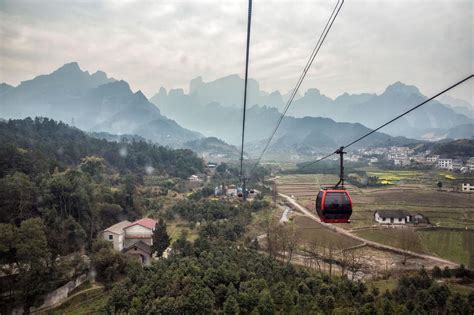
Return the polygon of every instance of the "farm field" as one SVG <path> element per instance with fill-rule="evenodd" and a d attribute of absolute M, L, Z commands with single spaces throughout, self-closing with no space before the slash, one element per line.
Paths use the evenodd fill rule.
<path fill-rule="evenodd" d="M 374 221 L 373 217 L 375 210 L 392 209 L 404 209 L 413 214 L 419 213 L 427 217 L 431 224 L 439 229 L 416 230 L 411 250 L 422 253 L 434 255 L 473 267 L 474 244 L 473 240 L 474 226 L 474 194 L 468 194 L 454 191 L 450 185 L 461 178 L 474 180 L 474 176 L 437 171 L 387 171 L 370 168 L 366 170 L 370 174 L 394 183 L 393 184 L 370 188 L 360 188 L 350 185 L 345 186 L 351 194 L 354 203 L 351 224 L 338 225 L 361 237 L 396 247 L 403 247 L 400 240 L 402 233 L 396 228 L 380 228 Z M 314 211 L 314 200 L 319 188 L 318 182 L 323 183 L 337 183 L 337 175 L 305 174 L 303 175 L 291 175 L 278 177 L 276 181 L 278 192 L 294 197 L 296 201 L 310 210 Z M 451 184 L 443 184 L 443 188 L 440 192 L 434 183 L 443 178 Z M 446 179 L 446 175 L 453 175 L 456 180 Z"/>

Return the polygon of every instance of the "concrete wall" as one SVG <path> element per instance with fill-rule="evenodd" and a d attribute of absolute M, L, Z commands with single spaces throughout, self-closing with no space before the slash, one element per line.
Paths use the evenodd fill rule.
<path fill-rule="evenodd" d="M 39 312 L 43 309 L 46 309 L 51 307 L 62 302 L 62 301 L 68 297 L 69 293 L 86 281 L 91 279 L 90 273 L 86 273 L 81 275 L 74 280 L 69 281 L 69 282 L 46 295 L 43 304 L 37 308 L 35 307 L 30 308 L 30 312 L 34 313 Z"/>
<path fill-rule="evenodd" d="M 123 248 L 123 242 L 124 236 L 123 234 L 117 235 L 117 234 L 106 231 L 105 231 L 101 234 L 103 234 L 103 238 L 104 240 L 109 241 L 113 243 L 113 248 L 118 251 L 121 251 Z M 111 241 L 110 236 L 112 236 L 112 240 Z"/>

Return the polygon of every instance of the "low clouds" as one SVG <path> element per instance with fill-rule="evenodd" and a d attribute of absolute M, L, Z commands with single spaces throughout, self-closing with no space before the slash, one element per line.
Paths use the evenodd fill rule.
<path fill-rule="evenodd" d="M 189 80 L 201 74 L 206 81 L 233 73 L 243 76 L 247 5 L 245 1 L 46 1 L 0 0 L 0 81 L 15 85 L 38 74 L 48 73 L 67 62 L 78 61 L 85 71 L 105 70 L 112 77 L 128 80 L 134 90 L 141 89 L 150 97 L 162 86 L 170 88 L 188 88 Z M 473 1 L 346 1 L 321 51 L 302 88 L 316 87 L 329 96 L 334 97 L 344 92 L 382 92 L 386 86 L 396 81 L 417 85 L 423 93 L 429 95 L 473 72 Z M 270 91 L 278 89 L 285 93 L 293 87 L 334 5 L 335 1 L 274 1 L 254 0 L 250 76 L 258 80 L 264 90 Z M 450 94 L 473 102 L 472 90 L 474 82 L 469 83 Z"/>

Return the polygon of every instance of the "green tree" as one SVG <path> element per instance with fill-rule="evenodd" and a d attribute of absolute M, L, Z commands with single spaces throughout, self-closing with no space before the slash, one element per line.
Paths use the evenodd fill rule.
<path fill-rule="evenodd" d="M 156 225 L 154 230 L 153 233 L 153 241 L 152 250 L 157 253 L 157 256 L 161 256 L 166 248 L 170 245 L 170 238 L 167 232 L 167 226 L 165 221 L 161 218 L 160 218 Z"/>
<path fill-rule="evenodd" d="M 37 197 L 37 193 L 35 185 L 25 173 L 16 172 L 12 175 L 8 175 L 5 177 L 0 179 L 0 222 L 7 223 L 14 223 L 18 225 L 24 220 L 33 216 L 35 212 Z"/>
<path fill-rule="evenodd" d="M 264 289 L 260 294 L 259 300 L 257 308 L 259 312 L 260 315 L 270 315 L 275 313 L 275 307 L 274 302 L 268 289 Z"/>
<path fill-rule="evenodd" d="M 98 179 L 105 168 L 105 160 L 102 158 L 95 156 L 87 156 L 83 158 L 82 158 L 79 166 L 82 172 L 89 174 L 91 177 L 96 178 Z"/>
<path fill-rule="evenodd" d="M 223 310 L 224 314 L 228 315 L 232 315 L 239 314 L 240 312 L 239 306 L 236 299 L 235 300 L 234 296 L 229 296 L 225 301 L 223 306 Z"/>

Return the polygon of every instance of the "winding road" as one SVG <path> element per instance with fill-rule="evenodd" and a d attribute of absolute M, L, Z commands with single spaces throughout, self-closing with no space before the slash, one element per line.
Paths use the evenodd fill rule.
<path fill-rule="evenodd" d="M 404 255 L 408 255 L 419 258 L 434 262 L 436 264 L 442 264 L 443 266 L 447 266 L 451 268 L 455 268 L 459 267 L 459 264 L 445 259 L 434 256 L 423 254 L 405 250 L 395 247 L 390 246 L 373 241 L 368 240 L 355 235 L 345 229 L 335 225 L 331 224 L 323 223 L 319 218 L 306 208 L 297 203 L 293 198 L 284 194 L 280 193 L 278 195 L 285 199 L 293 206 L 301 212 L 308 217 L 324 226 L 333 231 L 344 235 L 350 237 L 363 243 L 374 248 L 382 250 L 389 251 L 399 254 Z"/>

